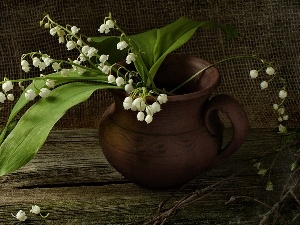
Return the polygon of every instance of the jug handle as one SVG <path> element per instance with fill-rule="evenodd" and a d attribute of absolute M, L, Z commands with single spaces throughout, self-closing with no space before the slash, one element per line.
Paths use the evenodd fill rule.
<path fill-rule="evenodd" d="M 208 130 L 212 135 L 216 135 L 220 133 L 223 129 L 221 129 L 216 123 L 216 116 L 218 116 L 218 111 L 222 112 L 228 117 L 232 124 L 233 130 L 233 135 L 231 140 L 224 149 L 221 150 L 218 155 L 217 161 L 226 157 L 234 153 L 242 144 L 245 141 L 249 126 L 248 118 L 245 111 L 239 103 L 239 102 L 229 95 L 222 94 L 214 97 L 209 101 L 204 113 L 204 123 Z"/>

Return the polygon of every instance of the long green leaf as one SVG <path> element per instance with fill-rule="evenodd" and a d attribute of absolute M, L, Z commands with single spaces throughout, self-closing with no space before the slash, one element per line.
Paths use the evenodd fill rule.
<path fill-rule="evenodd" d="M 141 51 L 141 57 L 145 64 L 149 72 L 149 81 L 151 84 L 157 71 L 163 61 L 167 55 L 180 47 L 188 41 L 192 37 L 196 30 L 200 27 L 207 29 L 219 28 L 223 30 L 227 35 L 227 39 L 237 36 L 237 32 L 235 29 L 225 25 L 219 25 L 215 23 L 206 21 L 202 22 L 195 21 L 184 17 L 180 17 L 177 21 L 162 28 L 158 29 L 151 30 L 137 35 L 131 36 L 131 38 L 135 44 Z"/>
<path fill-rule="evenodd" d="M 89 98 L 94 91 L 100 89 L 118 88 L 118 87 L 105 84 L 94 84 L 90 83 L 74 82 L 75 83 L 70 83 L 60 86 L 53 90 L 48 98 L 41 99 L 31 106 L 21 118 L 16 126 L 6 138 L 0 147 L 0 176 L 16 170 L 30 161 L 42 146 L 54 124 L 64 115 L 67 110 L 75 105 L 84 101 Z"/>
<path fill-rule="evenodd" d="M 37 80 L 33 83 L 32 83 L 27 87 L 14 106 L 10 114 L 5 127 L 1 132 L 0 139 L 0 145 L 7 134 L 8 128 L 17 115 L 30 101 L 29 101 L 25 98 L 25 94 L 26 90 L 33 89 L 39 89 L 45 86 L 45 81 L 46 80 L 42 79 L 41 80 Z M 68 77 L 62 77 L 60 72 L 52 73 L 54 74 L 49 74 L 46 79 L 51 79 L 55 80 L 56 85 L 58 85 L 71 81 L 71 79 L 77 79 L 81 77 L 82 77 L 82 75 L 75 71 L 71 71 L 73 72 L 70 72 Z"/>

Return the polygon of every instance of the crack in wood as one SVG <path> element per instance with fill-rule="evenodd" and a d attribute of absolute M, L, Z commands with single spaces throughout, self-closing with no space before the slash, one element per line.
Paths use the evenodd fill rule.
<path fill-rule="evenodd" d="M 81 187 L 102 186 L 114 185 L 125 184 L 129 184 L 132 182 L 125 180 L 120 180 L 122 181 L 118 181 L 100 182 L 95 182 L 77 183 L 64 183 L 58 184 L 60 183 L 54 184 L 41 184 L 24 186 L 20 187 L 16 187 L 16 189 L 24 190 L 25 189 L 33 189 L 37 188 L 41 189 L 58 188 L 64 188 L 77 187 Z"/>

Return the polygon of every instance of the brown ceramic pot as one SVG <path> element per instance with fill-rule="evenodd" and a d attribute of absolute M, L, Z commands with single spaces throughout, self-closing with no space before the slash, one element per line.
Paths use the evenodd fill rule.
<path fill-rule="evenodd" d="M 236 100 L 227 95 L 218 95 L 209 100 L 211 93 L 218 85 L 220 78 L 217 69 L 212 67 L 186 85 L 174 96 L 168 96 L 168 102 L 161 105 L 162 110 L 154 115 L 153 121 L 149 124 L 136 120 L 137 112 L 123 109 L 124 92 L 112 91 L 115 101 L 107 110 L 101 120 L 99 128 L 99 139 L 102 150 L 109 163 L 118 171 L 131 181 L 141 186 L 153 189 L 175 188 L 195 178 L 202 172 L 212 167 L 215 162 L 234 153 L 241 145 L 245 139 L 248 128 L 248 120 L 244 110 Z M 195 73 L 210 64 L 198 58 L 181 55 L 170 55 L 166 59 L 156 75 L 155 81 L 157 85 L 169 90 L 181 83 Z M 225 113 L 231 121 L 234 130 L 232 140 L 225 148 L 221 150 L 223 131 L 223 127 L 218 116 L 218 111 Z"/>

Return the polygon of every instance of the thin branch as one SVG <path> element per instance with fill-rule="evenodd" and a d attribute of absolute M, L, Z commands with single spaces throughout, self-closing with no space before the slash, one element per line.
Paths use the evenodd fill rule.
<path fill-rule="evenodd" d="M 177 201 L 175 203 L 172 207 L 163 211 L 163 206 L 174 197 L 174 193 L 166 200 L 160 203 L 156 212 L 153 216 L 146 218 L 136 222 L 129 223 L 126 225 L 140 224 L 149 225 L 153 224 L 154 225 L 160 224 L 161 225 L 165 224 L 168 219 L 182 209 L 187 206 L 195 202 L 200 200 L 213 193 L 216 189 L 222 185 L 235 177 L 239 174 L 243 172 L 246 168 L 228 177 L 223 179 L 220 181 L 206 187 L 200 190 L 197 190 L 186 195 Z"/>

